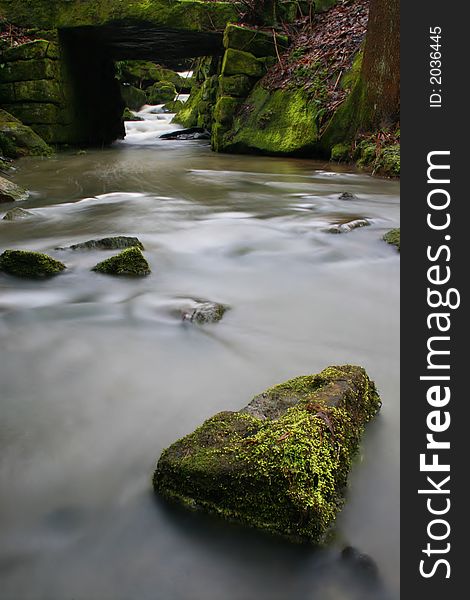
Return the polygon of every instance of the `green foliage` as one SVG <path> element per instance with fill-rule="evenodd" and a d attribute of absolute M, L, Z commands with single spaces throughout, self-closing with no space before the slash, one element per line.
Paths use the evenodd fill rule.
<path fill-rule="evenodd" d="M 383 237 L 384 241 L 385 241 L 390 244 L 396 246 L 399 252 L 400 252 L 400 228 L 395 228 L 386 233 Z"/>

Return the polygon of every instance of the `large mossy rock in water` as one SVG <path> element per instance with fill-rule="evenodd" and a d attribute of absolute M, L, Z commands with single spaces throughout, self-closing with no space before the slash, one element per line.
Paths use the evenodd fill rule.
<path fill-rule="evenodd" d="M 233 520 L 299 541 L 322 542 L 344 500 L 344 493 L 353 455 L 357 451 L 364 426 L 378 411 L 381 403 L 374 384 L 361 367 L 347 365 L 330 367 L 316 375 L 299 377 L 276 386 L 255 397 L 250 404 L 239 412 L 222 412 L 209 419 L 194 432 L 178 441 L 163 452 L 158 462 L 153 481 L 156 492 L 169 499 L 178 501 L 191 508 L 205 510 Z"/>
<path fill-rule="evenodd" d="M 171 101 L 175 99 L 177 92 L 175 87 L 173 83 L 164 81 L 153 84 L 147 91 L 147 96 L 149 104 L 157 105 L 160 104 L 164 104 Z"/>
<path fill-rule="evenodd" d="M 0 257 L 0 270 L 10 275 L 27 278 L 42 278 L 54 276 L 66 269 L 65 265 L 49 256 L 38 252 L 17 250 L 6 250 Z"/>
<path fill-rule="evenodd" d="M 147 104 L 147 97 L 146 92 L 142 90 L 137 88 L 130 85 L 120 85 L 121 92 L 121 96 L 125 104 L 129 109 L 137 111 Z"/>
<path fill-rule="evenodd" d="M 147 261 L 138 247 L 132 247 L 122 251 L 118 254 L 103 261 L 96 265 L 92 270 L 104 274 L 120 276 L 145 276 L 150 274 L 151 270 Z"/>

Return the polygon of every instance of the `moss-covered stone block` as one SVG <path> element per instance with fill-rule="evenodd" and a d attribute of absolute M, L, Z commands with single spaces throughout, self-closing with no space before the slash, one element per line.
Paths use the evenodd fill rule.
<path fill-rule="evenodd" d="M 66 266 L 62 263 L 45 254 L 37 252 L 17 250 L 6 250 L 0 257 L 0 270 L 10 275 L 26 278 L 43 278 L 56 275 L 66 269 Z"/>
<path fill-rule="evenodd" d="M 231 130 L 224 138 L 220 150 L 227 152 L 246 152 L 277 155 L 299 155 L 311 153 L 317 149 L 318 137 L 318 131 L 317 124 L 321 109 L 315 102 L 311 102 L 302 89 L 288 90 L 279 89 L 274 91 L 266 90 L 259 82 L 243 105 L 238 111 Z"/>
<path fill-rule="evenodd" d="M 215 106 L 214 113 L 214 120 L 223 124 L 230 124 L 233 120 L 235 114 L 241 103 L 240 99 L 235 98 L 228 96 L 221 96 L 218 100 Z"/>
<path fill-rule="evenodd" d="M 41 79 L 43 80 L 27 81 L 19 81 L 14 83 L 14 94 L 15 102 L 35 102 L 61 104 L 64 102 L 64 90 L 60 83 L 56 80 L 51 80 Z"/>
<path fill-rule="evenodd" d="M 60 75 L 60 66 L 58 61 L 47 59 L 20 61 L 9 63 L 0 64 L 0 81 L 5 82 L 27 81 L 31 80 L 52 79 L 57 79 Z"/>
<path fill-rule="evenodd" d="M 344 493 L 353 456 L 357 451 L 365 425 L 380 409 L 380 400 L 374 384 L 361 367 L 346 365 L 330 367 L 318 374 L 296 378 L 269 389 L 255 398 L 243 409 L 237 412 L 222 412 L 209 419 L 192 433 L 176 442 L 162 453 L 154 474 L 154 489 L 160 495 L 194 509 L 200 509 L 298 541 L 323 542 L 344 500 Z"/>
<path fill-rule="evenodd" d="M 26 125 L 37 124 L 52 124 L 69 122 L 71 119 L 66 110 L 55 104 L 47 103 L 18 103 L 9 105 L 5 105 L 5 109 L 12 113 L 16 117 Z"/>
<path fill-rule="evenodd" d="M 145 276 L 150 274 L 151 270 L 147 261 L 138 247 L 132 247 L 122 251 L 122 252 L 97 264 L 92 270 L 99 273 L 118 276 Z"/>
<path fill-rule="evenodd" d="M 33 59 L 42 59 L 46 58 L 55 59 L 59 58 L 59 49 L 58 45 L 47 40 L 40 39 L 10 48 L 3 53 L 2 62 L 6 62 L 25 61 Z"/>
<path fill-rule="evenodd" d="M 285 51 L 288 46 L 288 36 L 278 34 L 275 36 L 271 33 L 260 30 L 248 28 L 233 24 L 229 24 L 225 30 L 224 35 L 224 46 L 226 49 L 230 48 L 250 53 L 257 57 L 274 56 Z"/>
<path fill-rule="evenodd" d="M 266 65 L 263 59 L 256 58 L 253 54 L 239 50 L 228 48 L 225 53 L 223 60 L 221 74 L 224 76 L 236 75 L 241 74 L 256 78 L 262 77 L 266 71 Z"/>
<path fill-rule="evenodd" d="M 154 84 L 149 88 L 147 89 L 147 93 L 148 103 L 157 105 L 160 104 L 164 104 L 175 99 L 177 92 L 174 84 L 166 81 L 161 81 Z"/>
<path fill-rule="evenodd" d="M 392 245 L 396 246 L 399 252 L 400 252 L 400 228 L 395 228 L 386 233 L 383 237 L 383 240 Z"/>
<path fill-rule="evenodd" d="M 31 127 L 37 135 L 49 144 L 66 144 L 73 143 L 76 136 L 76 128 L 72 125 L 57 123 L 52 124 L 32 124 Z"/>
<path fill-rule="evenodd" d="M 219 76 L 219 93 L 223 96 L 232 96 L 241 98 L 245 98 L 251 90 L 256 80 L 244 75 L 235 75 L 231 76 Z"/>
<path fill-rule="evenodd" d="M 0 83 L 0 104 L 4 105 L 9 104 L 16 101 L 15 95 L 15 91 L 13 83 Z"/>

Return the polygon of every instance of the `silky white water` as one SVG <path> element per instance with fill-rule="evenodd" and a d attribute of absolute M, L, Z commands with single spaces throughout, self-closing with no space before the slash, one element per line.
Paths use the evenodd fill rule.
<path fill-rule="evenodd" d="M 34 194 L 20 206 L 34 212 L 37 218 L 18 222 L 0 221 L 0 249 L 17 248 L 45 251 L 68 264 L 66 273 L 47 281 L 23 280 L 0 274 L 0 407 L 0 599 L 6 600 L 305 600 L 398 599 L 399 484 L 399 253 L 381 240 L 384 233 L 399 224 L 399 184 L 312 160 L 212 154 L 207 141 L 160 141 L 159 134 L 178 128 L 158 107 L 145 107 L 140 114 L 146 121 L 127 123 L 127 138 L 108 149 L 58 154 L 54 159 L 22 159 L 12 177 Z M 264 388 L 298 375 L 318 372 L 330 364 L 362 364 L 378 386 L 384 404 L 380 415 L 367 429 L 351 478 L 347 504 L 339 517 L 336 537 L 327 551 L 299 546 L 210 517 L 167 505 L 152 495 L 151 480 L 154 463 L 164 448 L 218 411 L 239 409 Z M 133 235 L 141 240 L 153 272 L 145 279 L 111 278 L 91 272 L 90 268 L 113 252 L 53 250 L 78 242 L 113 235 Z M 232 307 L 220 323 L 203 327 L 181 322 L 181 311 L 194 297 L 224 303 Z M 347 571 L 338 556 L 342 546 L 351 544 L 377 561 L 381 583 L 371 593 L 360 574 Z M 329 225 L 359 218 L 369 218 L 371 225 L 345 234 L 328 234 Z M 355 200 L 338 198 L 345 191 L 355 194 Z M 0 216 L 12 205 L 2 205 Z"/>

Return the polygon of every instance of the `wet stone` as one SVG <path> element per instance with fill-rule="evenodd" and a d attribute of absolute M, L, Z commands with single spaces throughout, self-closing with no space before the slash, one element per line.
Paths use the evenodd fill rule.
<path fill-rule="evenodd" d="M 68 249 L 75 250 L 82 250 L 93 249 L 106 250 L 125 249 L 135 247 L 144 250 L 144 246 L 137 237 L 119 236 L 109 237 L 99 239 L 95 239 L 75 244 L 65 248 L 56 248 L 62 250 Z"/>
<path fill-rule="evenodd" d="M 189 310 L 183 312 L 182 317 L 183 321 L 188 321 L 200 324 L 215 323 L 221 320 L 228 309 L 228 307 L 222 304 L 210 302 L 201 302 L 195 307 Z"/>

